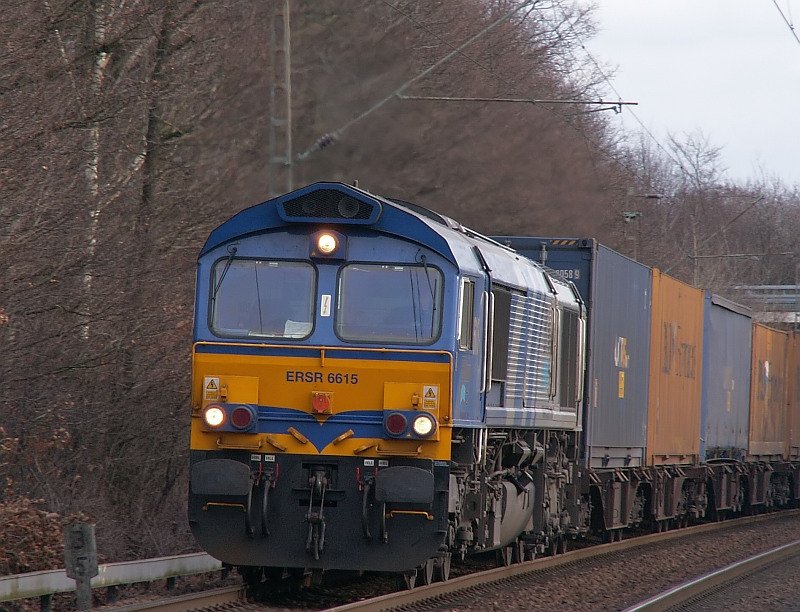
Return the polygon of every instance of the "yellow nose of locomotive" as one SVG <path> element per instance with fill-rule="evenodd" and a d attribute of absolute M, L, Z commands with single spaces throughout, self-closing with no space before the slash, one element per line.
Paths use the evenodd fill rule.
<path fill-rule="evenodd" d="M 396 452 L 432 459 L 449 459 L 450 387 L 451 366 L 448 353 L 420 351 L 436 361 L 409 361 L 406 352 L 398 351 L 398 356 L 407 359 L 385 360 L 386 349 L 359 350 L 365 358 L 353 358 L 342 350 L 317 348 L 318 358 L 274 356 L 265 347 L 263 355 L 238 355 L 222 352 L 215 343 L 197 343 L 194 356 L 194 391 L 195 422 L 192 432 L 192 449 L 211 450 L 224 448 L 253 449 L 272 452 L 373 456 Z"/>

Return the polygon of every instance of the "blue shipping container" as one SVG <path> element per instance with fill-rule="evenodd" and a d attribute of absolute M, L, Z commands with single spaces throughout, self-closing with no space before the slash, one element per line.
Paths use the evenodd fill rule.
<path fill-rule="evenodd" d="M 497 236 L 494 239 L 547 266 L 566 279 L 574 282 L 588 309 L 588 354 L 584 398 L 585 464 L 593 468 L 639 466 L 645 463 L 651 321 L 651 271 L 649 267 L 626 257 L 590 239 L 567 239 Z"/>
<path fill-rule="evenodd" d="M 749 309 L 706 291 L 704 307 L 704 344 L 702 377 L 700 458 L 704 460 L 722 458 L 745 459 L 748 444 L 750 387 L 750 359 L 752 343 L 752 319 Z"/>

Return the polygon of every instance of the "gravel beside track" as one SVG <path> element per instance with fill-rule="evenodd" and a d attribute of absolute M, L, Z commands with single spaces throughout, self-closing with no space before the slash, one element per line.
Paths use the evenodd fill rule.
<path fill-rule="evenodd" d="M 711 594 L 675 609 L 687 612 L 715 612 L 721 610 L 735 610 L 739 612 L 760 612 L 766 610 L 773 612 L 800 612 L 800 554 L 782 562 L 770 566 L 722 588 Z"/>
<path fill-rule="evenodd" d="M 531 572 L 511 578 L 403 607 L 394 608 L 386 601 L 386 609 L 454 611 L 459 610 L 501 610 L 505 612 L 545 610 L 622 610 L 685 581 L 766 550 L 800 539 L 800 515 L 793 513 L 766 515 L 763 521 L 748 525 L 722 523 L 722 530 L 694 535 L 691 530 L 679 530 L 687 536 L 664 542 L 654 542 L 627 550 L 610 550 L 604 555 L 542 570 L 535 570 L 536 561 L 530 562 Z M 227 610 L 259 610 L 267 612 L 305 610 L 321 610 L 397 591 L 397 580 L 383 575 L 366 574 L 361 577 L 325 586 L 305 588 L 300 591 L 269 596 L 262 602 L 250 602 L 244 606 L 219 608 Z M 751 610 L 800 610 L 800 602 L 797 598 L 798 561 L 785 570 L 776 568 L 768 573 L 769 587 L 765 575 L 730 604 L 716 603 L 710 607 L 692 608 L 701 610 L 724 609 L 730 605 L 739 612 Z M 492 564 L 491 560 L 478 558 L 462 568 L 454 564 L 452 576 L 486 569 Z"/>
<path fill-rule="evenodd" d="M 502 610 L 508 612 L 520 610 L 622 610 L 682 582 L 760 552 L 797 539 L 800 534 L 800 517 L 794 516 L 753 525 L 735 527 L 690 538 L 650 544 L 643 547 L 609 554 L 596 559 L 534 573 L 475 589 L 448 599 L 413 605 L 399 610 Z M 770 605 L 764 606 L 763 601 L 751 610 L 771 609 Z"/>

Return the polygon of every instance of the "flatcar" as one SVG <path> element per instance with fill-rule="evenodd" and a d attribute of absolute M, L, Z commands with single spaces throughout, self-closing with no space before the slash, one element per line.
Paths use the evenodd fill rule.
<path fill-rule="evenodd" d="M 703 516 L 791 502 L 799 498 L 797 419 L 797 337 L 754 326 L 747 312 L 611 251 L 593 240 L 483 236 L 434 211 L 340 183 L 316 183 L 239 212 L 211 233 L 198 258 L 192 373 L 189 522 L 199 546 L 257 583 L 289 570 L 320 575 L 325 569 L 398 572 L 408 585 L 449 578 L 451 558 L 494 549 L 503 564 L 566 550 L 568 540 L 596 532 L 614 540 L 625 528 L 645 523 L 659 530 Z M 714 345 L 722 310 L 736 319 L 733 350 L 740 358 L 728 368 L 723 357 L 731 347 Z M 703 348 L 723 354 L 705 367 Z M 740 360 L 747 339 L 747 368 Z"/>

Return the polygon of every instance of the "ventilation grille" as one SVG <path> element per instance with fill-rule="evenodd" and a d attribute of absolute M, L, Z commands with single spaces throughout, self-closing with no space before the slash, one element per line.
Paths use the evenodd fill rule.
<path fill-rule="evenodd" d="M 531 296 L 512 294 L 510 329 L 509 334 L 508 374 L 506 392 L 508 401 L 517 406 L 522 402 L 522 406 L 529 408 L 546 406 L 551 403 L 550 398 L 552 367 L 552 348 L 553 314 L 551 306 L 551 297 L 544 293 L 532 292 Z"/>
<path fill-rule="evenodd" d="M 378 205 L 365 202 L 356 199 L 334 189 L 320 189 L 291 200 L 282 203 L 286 219 L 298 219 L 331 220 L 357 222 L 375 221 L 380 210 Z"/>

